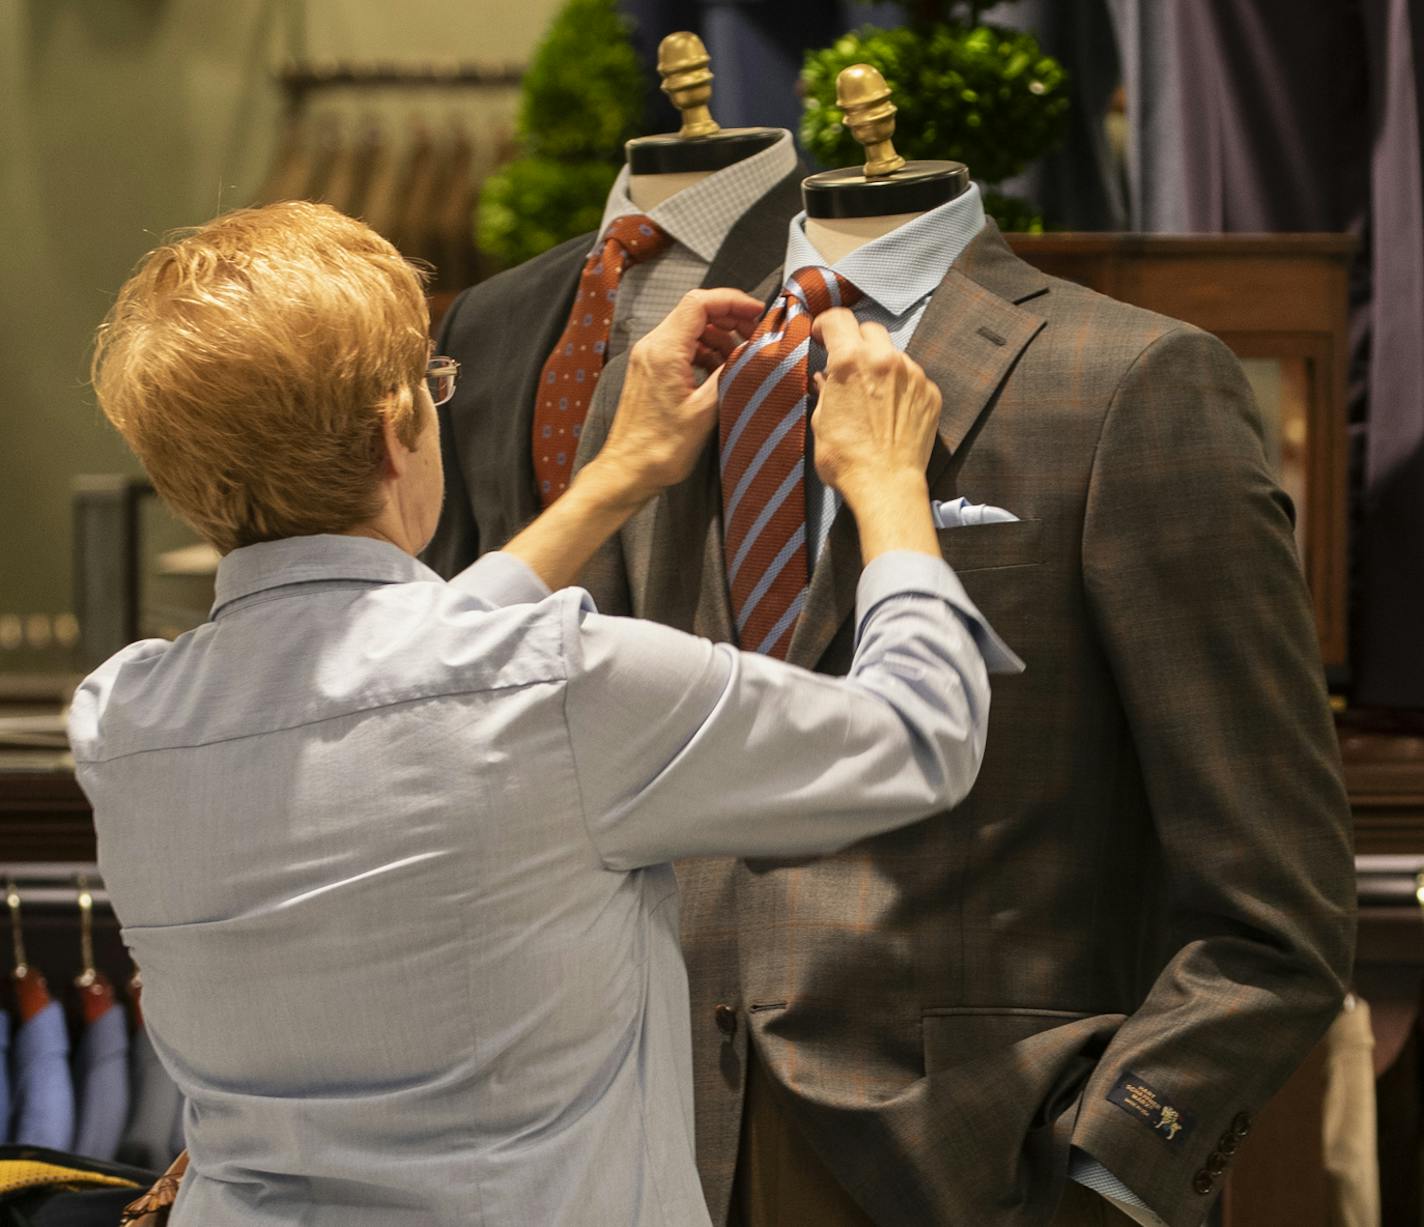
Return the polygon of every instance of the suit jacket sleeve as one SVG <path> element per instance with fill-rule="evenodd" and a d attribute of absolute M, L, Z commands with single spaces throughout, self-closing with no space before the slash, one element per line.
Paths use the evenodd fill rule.
<path fill-rule="evenodd" d="M 476 560 L 480 553 L 479 530 L 474 517 L 459 456 L 452 417 L 453 406 L 458 402 L 453 400 L 437 408 L 445 489 L 443 503 L 435 534 L 421 555 L 424 562 L 444 578 L 451 579 Z M 436 342 L 436 352 L 449 355 L 457 318 L 468 303 L 470 292 L 468 288 L 458 296 L 447 311 Z"/>
<path fill-rule="evenodd" d="M 1093 465 L 1082 544 L 1087 599 L 1120 692 L 1161 849 L 1160 876 L 1119 883 L 1117 889 L 1162 892 L 1169 900 L 1171 956 L 1140 1007 L 1120 1028 L 1087 1085 L 1073 1138 L 1175 1227 L 1198 1223 L 1221 1181 L 1202 1178 L 1224 1135 L 1247 1132 L 1250 1116 L 1290 1075 L 1338 1012 L 1353 955 L 1354 894 L 1349 815 L 1310 609 L 1294 542 L 1291 504 L 1268 471 L 1256 407 L 1239 365 L 1222 343 L 1185 325 L 1158 339 L 1136 359 L 1109 406 Z M 1176 1115 L 1168 1120 L 1119 1106 L 1124 1080 L 1147 1088 Z"/>
<path fill-rule="evenodd" d="M 621 533 L 615 533 L 600 548 L 585 567 L 581 580 L 600 613 L 629 617 L 634 614 Z M 574 464 L 575 474 L 597 455 L 608 436 L 621 392 L 626 366 L 626 356 L 620 355 L 609 363 L 601 375 L 584 424 Z"/>

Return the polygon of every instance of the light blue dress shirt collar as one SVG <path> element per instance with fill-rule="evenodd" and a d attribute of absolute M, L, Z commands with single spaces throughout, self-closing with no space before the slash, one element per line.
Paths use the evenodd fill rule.
<path fill-rule="evenodd" d="M 912 339 L 931 297 L 956 259 L 986 224 L 979 186 L 972 184 L 969 189 L 952 200 L 861 246 L 831 267 L 856 285 L 865 295 L 853 309 L 858 320 L 883 324 L 897 348 L 903 351 Z M 810 563 L 815 566 L 838 509 L 838 495 L 820 482 L 814 468 L 814 440 L 808 430 L 806 465 L 807 538 Z M 783 278 L 806 266 L 826 267 L 825 260 L 806 236 L 804 211 L 790 222 Z M 824 350 L 814 343 L 811 350 L 811 367 L 818 370 L 824 363 Z"/>
<path fill-rule="evenodd" d="M 979 187 L 972 183 L 968 190 L 952 200 L 867 243 L 831 266 L 892 317 L 901 317 L 932 294 L 954 262 L 984 226 L 986 219 Z M 806 215 L 803 211 L 790 222 L 784 270 L 786 276 L 805 266 L 827 267 L 825 260 L 805 234 Z"/>
<path fill-rule="evenodd" d="M 260 543 L 233 550 L 220 561 L 211 616 L 215 619 L 234 604 L 275 589 L 309 583 L 366 583 L 377 584 L 426 582 L 444 585 L 445 581 L 416 558 L 387 541 L 355 535 L 323 534 Z M 499 552 L 488 554 L 449 582 L 465 596 L 485 608 L 540 601 L 550 593 L 536 575 L 511 555 Z"/>

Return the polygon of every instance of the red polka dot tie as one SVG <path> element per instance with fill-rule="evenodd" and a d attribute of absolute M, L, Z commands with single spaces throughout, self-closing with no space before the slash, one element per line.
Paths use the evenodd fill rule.
<path fill-rule="evenodd" d="M 576 446 L 604 363 L 621 279 L 627 268 L 664 250 L 672 240 L 645 215 L 634 214 L 615 219 L 604 234 L 601 250 L 591 254 L 584 268 L 566 327 L 541 373 L 533 421 L 533 463 L 536 486 L 543 506 L 547 508 L 568 488 Z"/>

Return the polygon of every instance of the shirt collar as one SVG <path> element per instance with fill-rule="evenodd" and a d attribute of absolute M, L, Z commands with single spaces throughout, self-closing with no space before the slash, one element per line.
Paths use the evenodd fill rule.
<path fill-rule="evenodd" d="M 960 254 L 985 225 L 985 214 L 978 185 L 972 183 L 969 189 L 953 199 L 851 252 L 832 267 L 895 317 L 903 316 L 918 302 L 933 292 Z M 825 267 L 824 259 L 805 235 L 806 214 L 802 212 L 790 222 L 784 269 L 787 276 L 806 266 Z"/>
<path fill-rule="evenodd" d="M 441 582 L 439 576 L 415 558 L 388 542 L 348 535 L 319 535 L 287 538 L 235 549 L 221 559 L 217 573 L 212 616 L 234 601 L 269 589 L 310 582 L 353 580 L 378 583 Z"/>
<path fill-rule="evenodd" d="M 795 169 L 796 155 L 790 132 L 782 130 L 779 139 L 767 149 L 713 173 L 672 196 L 648 212 L 649 218 L 672 238 L 710 264 L 733 226 L 758 200 Z M 641 212 L 628 196 L 629 168 L 625 165 L 620 171 L 607 200 L 599 231 L 600 238 L 616 218 Z"/>

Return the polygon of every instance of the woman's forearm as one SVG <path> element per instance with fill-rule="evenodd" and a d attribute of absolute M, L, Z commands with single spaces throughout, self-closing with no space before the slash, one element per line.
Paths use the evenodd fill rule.
<path fill-rule="evenodd" d="M 655 491 L 601 455 L 590 462 L 575 478 L 567 491 L 502 549 L 527 565 L 553 591 L 575 584 L 584 566 L 597 551 Z"/>

